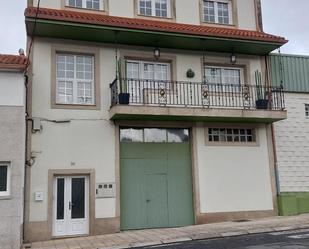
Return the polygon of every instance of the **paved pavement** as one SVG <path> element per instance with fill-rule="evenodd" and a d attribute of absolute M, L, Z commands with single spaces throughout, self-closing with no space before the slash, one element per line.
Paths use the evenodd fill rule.
<path fill-rule="evenodd" d="M 297 229 L 309 229 L 309 214 L 291 217 L 275 217 L 255 220 L 244 222 L 229 222 L 213 224 L 200 225 L 178 228 L 152 229 L 146 230 L 128 231 L 115 234 L 83 237 L 66 239 L 62 239 L 40 242 L 36 242 L 29 245 L 33 249 L 117 249 L 161 245 L 172 244 L 170 243 L 188 242 L 198 240 L 225 238 L 236 236 L 258 234 L 263 233 L 283 231 Z M 249 248 L 252 249 L 258 249 L 256 248 Z"/>
<path fill-rule="evenodd" d="M 258 234 L 229 237 L 213 239 L 203 240 L 199 240 L 187 242 L 175 243 L 167 245 L 161 245 L 139 248 L 142 249 L 207 249 L 309 249 L 309 229 L 298 229 L 296 230 L 292 230 L 281 232 L 277 232 Z"/>

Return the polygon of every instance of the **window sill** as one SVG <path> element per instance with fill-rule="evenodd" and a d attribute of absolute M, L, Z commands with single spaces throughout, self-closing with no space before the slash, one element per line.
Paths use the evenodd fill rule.
<path fill-rule="evenodd" d="M 71 6 L 64 6 L 64 9 L 77 11 L 82 12 L 88 12 L 88 13 L 90 12 L 99 14 L 99 13 L 103 14 L 107 14 L 107 11 L 103 9 L 104 10 L 98 10 L 86 8 L 75 7 Z"/>
<path fill-rule="evenodd" d="M 64 104 L 56 103 L 52 103 L 51 108 L 54 109 L 64 109 L 81 110 L 100 110 L 100 107 L 97 105 L 96 104 L 92 105 L 88 105 L 74 104 Z"/>
<path fill-rule="evenodd" d="M 210 22 L 202 21 L 201 24 L 202 25 L 208 26 L 219 27 L 233 28 L 237 28 L 235 24 L 225 24 Z"/>
<path fill-rule="evenodd" d="M 260 145 L 256 142 L 218 142 L 206 141 L 206 146 L 212 146 L 216 147 L 220 146 L 229 147 L 257 147 Z"/>
<path fill-rule="evenodd" d="M 7 195 L 1 196 L 0 194 L 0 200 L 11 200 L 13 197 L 11 195 Z"/>
<path fill-rule="evenodd" d="M 140 14 L 136 14 L 135 18 L 136 16 L 136 18 L 147 19 L 157 21 L 173 22 L 175 22 L 176 21 L 174 17 L 165 17 L 151 16 Z"/>

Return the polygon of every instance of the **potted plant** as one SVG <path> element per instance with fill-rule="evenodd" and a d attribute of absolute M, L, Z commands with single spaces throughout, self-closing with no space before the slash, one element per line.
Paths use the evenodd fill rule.
<path fill-rule="evenodd" d="M 268 109 L 268 102 L 269 102 L 267 98 L 267 94 L 265 90 L 265 88 L 263 88 L 261 80 L 261 72 L 257 71 L 255 73 L 256 89 L 257 93 L 256 108 L 259 109 Z"/>
<path fill-rule="evenodd" d="M 118 98 L 119 104 L 128 105 L 130 101 L 130 94 L 125 91 L 125 87 L 126 88 L 124 84 L 125 82 L 123 81 L 122 74 L 121 66 L 121 62 L 120 58 L 117 62 L 117 76 L 119 84 L 120 92 L 118 95 Z"/>

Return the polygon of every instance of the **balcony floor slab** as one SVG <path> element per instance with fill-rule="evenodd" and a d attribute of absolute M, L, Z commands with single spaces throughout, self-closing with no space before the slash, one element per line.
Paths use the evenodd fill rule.
<path fill-rule="evenodd" d="M 287 111 L 283 110 L 268 110 L 246 109 L 234 109 L 206 107 L 204 108 L 182 107 L 151 106 L 121 105 L 117 105 L 110 108 L 110 120 L 134 120 L 157 121 L 190 121 L 221 122 L 233 122 L 256 123 L 271 123 L 286 119 L 287 117 Z"/>

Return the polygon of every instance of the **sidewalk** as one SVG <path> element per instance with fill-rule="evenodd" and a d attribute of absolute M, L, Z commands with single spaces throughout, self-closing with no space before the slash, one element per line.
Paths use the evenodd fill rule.
<path fill-rule="evenodd" d="M 199 225 L 187 227 L 177 228 L 154 229 L 122 232 L 115 234 L 83 237 L 48 241 L 42 242 L 36 242 L 31 244 L 31 249 L 113 249 L 130 248 L 179 242 L 195 240 L 225 237 L 268 232 L 305 228 L 309 228 L 309 214 L 290 217 L 275 217 L 249 221 L 245 222 L 229 222 L 213 224 Z"/>

